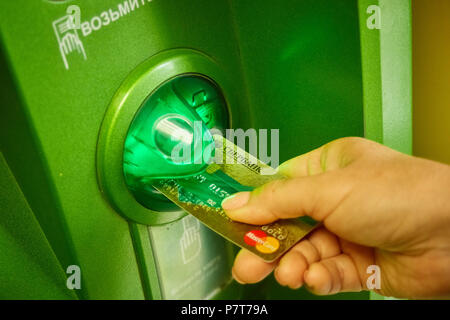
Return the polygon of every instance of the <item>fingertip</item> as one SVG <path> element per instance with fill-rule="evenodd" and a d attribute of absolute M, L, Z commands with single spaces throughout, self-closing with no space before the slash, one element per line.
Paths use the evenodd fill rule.
<path fill-rule="evenodd" d="M 242 249 L 237 255 L 233 266 L 232 271 L 233 278 L 240 283 L 256 283 L 262 280 L 266 277 L 274 270 L 275 262 L 268 263 L 263 260 L 250 252 L 244 249 Z"/>
<path fill-rule="evenodd" d="M 305 283 L 312 292 L 318 295 L 326 295 L 330 293 L 332 288 L 332 279 L 330 274 L 328 270 L 320 263 L 313 263 L 309 268 L 304 274 L 304 279 Z"/>
<path fill-rule="evenodd" d="M 303 276 L 304 272 L 308 266 L 308 264 L 306 260 L 302 254 L 294 250 L 289 252 L 284 256 L 281 259 L 278 265 L 275 270 L 274 274 L 275 278 L 279 284 L 284 286 L 288 286 L 292 289 L 296 289 L 300 288 L 303 284 Z"/>

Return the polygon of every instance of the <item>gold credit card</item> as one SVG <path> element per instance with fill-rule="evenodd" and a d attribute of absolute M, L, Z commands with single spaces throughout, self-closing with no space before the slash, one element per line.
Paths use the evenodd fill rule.
<path fill-rule="evenodd" d="M 257 187 L 274 180 L 285 178 L 274 169 L 262 162 L 220 135 L 214 135 L 216 145 L 214 161 L 202 172 L 186 178 L 157 179 L 152 181 L 153 186 L 181 208 L 194 216 L 211 229 L 235 244 L 250 251 L 268 262 L 276 260 L 311 231 L 318 226 L 318 222 L 308 217 L 302 217 L 294 219 L 279 220 L 273 223 L 261 226 L 248 224 L 232 221 L 225 213 L 221 206 L 222 200 L 232 194 L 242 191 L 250 191 Z"/>

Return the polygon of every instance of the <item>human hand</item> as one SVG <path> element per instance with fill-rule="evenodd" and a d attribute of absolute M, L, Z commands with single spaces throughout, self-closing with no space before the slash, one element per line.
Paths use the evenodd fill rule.
<path fill-rule="evenodd" d="M 278 168 L 288 179 L 274 181 L 250 192 L 241 192 L 225 200 L 222 205 L 228 216 L 234 220 L 257 225 L 267 224 L 279 219 L 293 218 L 307 215 L 323 223 L 323 227 L 316 230 L 293 247 L 278 261 L 268 263 L 246 250 L 241 250 L 237 256 L 233 268 L 233 276 L 240 283 L 258 283 L 274 270 L 275 277 L 279 283 L 295 289 L 305 284 L 312 292 L 322 295 L 342 292 L 367 290 L 366 280 L 371 274 L 366 272 L 368 265 L 378 265 L 381 272 L 381 288 L 377 291 L 383 295 L 410 298 L 444 297 L 450 295 L 450 166 L 402 154 L 379 144 L 360 138 L 343 138 L 331 142 L 315 150 L 286 162 Z"/>

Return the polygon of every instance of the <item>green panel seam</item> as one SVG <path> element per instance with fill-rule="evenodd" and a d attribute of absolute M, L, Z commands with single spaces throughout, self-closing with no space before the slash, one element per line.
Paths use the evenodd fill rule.
<path fill-rule="evenodd" d="M 381 71 L 382 93 L 383 123 L 383 140 L 384 144 L 392 148 L 407 154 L 412 154 L 412 43 L 411 20 L 411 4 L 410 0 L 379 0 L 382 14 L 380 38 Z"/>
<path fill-rule="evenodd" d="M 139 272 L 143 289 L 145 299 L 151 300 L 162 299 L 160 286 L 158 276 L 155 271 L 156 269 L 156 263 L 148 234 L 147 226 L 138 224 L 133 222 L 129 222 L 129 226 L 136 257 Z"/>
<path fill-rule="evenodd" d="M 358 0 L 361 47 L 363 93 L 363 101 L 365 137 L 384 144 L 395 149 L 408 154 L 412 154 L 412 64 L 411 4 L 410 0 L 400 0 L 396 1 L 384 0 Z M 366 11 L 370 5 L 378 5 L 381 10 L 381 30 L 375 29 L 369 29 L 366 25 L 367 18 L 372 14 Z"/>
<path fill-rule="evenodd" d="M 379 1 L 375 0 L 359 0 L 358 3 L 360 34 L 362 71 L 363 93 L 364 132 L 365 137 L 383 144 L 383 121 L 382 98 L 381 64 L 380 49 L 380 31 L 377 29 L 369 29 L 366 25 L 368 15 L 366 11 L 370 5 L 379 5 Z"/>
<path fill-rule="evenodd" d="M 249 91 L 249 83 L 248 76 L 243 67 L 244 62 L 244 58 L 242 55 L 241 42 L 241 38 L 238 26 L 237 26 L 235 10 L 234 3 L 233 5 L 234 0 L 227 0 L 228 5 L 230 12 L 230 17 L 232 28 L 237 44 L 239 60 L 239 68 L 241 75 L 244 87 L 242 88 L 244 93 L 245 101 L 242 105 L 248 108 L 244 110 L 250 114 L 249 121 L 249 126 L 253 129 L 255 126 L 255 118 L 251 106 L 252 105 L 250 92 Z M 230 112 L 230 128 L 232 128 L 236 125 L 233 121 L 233 117 Z"/>

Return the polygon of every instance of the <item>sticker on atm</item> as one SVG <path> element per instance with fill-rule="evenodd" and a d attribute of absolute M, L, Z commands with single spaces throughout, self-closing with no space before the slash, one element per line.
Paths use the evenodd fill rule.
<path fill-rule="evenodd" d="M 178 206 L 198 219 L 209 228 L 235 244 L 250 251 L 268 262 L 276 260 L 301 239 L 318 226 L 317 222 L 308 217 L 302 217 L 294 219 L 279 220 L 268 225 L 258 226 L 232 221 L 225 213 L 221 206 L 222 200 L 232 194 L 242 191 L 249 191 L 275 179 L 285 178 L 269 166 L 255 158 L 228 140 L 218 135 L 214 136 L 216 145 L 214 162 L 208 165 L 205 170 L 193 176 L 180 178 L 156 179 L 152 181 L 152 185 Z M 268 171 L 273 170 L 273 174 L 261 174 L 261 169 Z"/>

